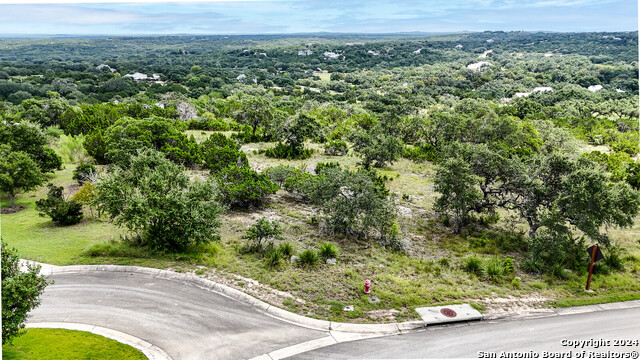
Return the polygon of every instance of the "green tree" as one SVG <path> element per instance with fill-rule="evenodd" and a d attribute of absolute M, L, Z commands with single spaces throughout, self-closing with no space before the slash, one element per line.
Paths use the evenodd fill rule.
<path fill-rule="evenodd" d="M 454 228 L 456 233 L 460 233 L 463 226 L 468 223 L 469 213 L 475 206 L 478 201 L 482 199 L 482 193 L 477 189 L 478 177 L 474 175 L 469 164 L 464 160 L 457 157 L 445 160 L 438 169 L 434 181 L 434 190 L 442 194 L 436 201 L 435 207 L 437 212 L 443 215 L 453 215 L 454 219 Z"/>
<path fill-rule="evenodd" d="M 267 150 L 266 155 L 270 157 L 292 159 L 302 159 L 307 158 L 311 155 L 312 151 L 304 148 L 304 143 L 306 139 L 314 137 L 318 131 L 319 125 L 315 118 L 302 114 L 284 121 L 276 130 L 277 136 L 283 143 L 279 143 L 275 148 Z"/>
<path fill-rule="evenodd" d="M 22 330 L 29 312 L 40 304 L 40 297 L 48 283 L 44 275 L 39 275 L 40 266 L 28 265 L 26 273 L 20 271 L 19 257 L 14 249 L 10 248 L 3 242 L 1 242 L 1 253 L 2 299 L 2 344 L 10 344 L 14 338 L 23 334 Z"/>
<path fill-rule="evenodd" d="M 369 131 L 360 129 L 354 132 L 351 137 L 354 150 L 360 153 L 362 157 L 362 165 L 366 168 L 372 167 L 381 168 L 396 161 L 402 154 L 404 145 L 398 137 L 388 134 L 377 127 Z"/>
<path fill-rule="evenodd" d="M 264 218 L 260 218 L 256 223 L 247 228 L 242 238 L 248 241 L 247 250 L 253 252 L 263 253 L 273 248 L 273 240 L 282 239 L 282 229 L 280 225 L 277 221 L 269 221 Z"/>
<path fill-rule="evenodd" d="M 15 206 L 15 197 L 18 192 L 24 192 L 34 190 L 43 184 L 46 180 L 37 163 L 32 158 L 22 151 L 12 151 L 8 145 L 0 145 L 0 189 L 9 195 L 11 206 Z"/>
<path fill-rule="evenodd" d="M 224 210 L 217 202 L 213 201 L 214 187 L 210 181 L 190 181 L 189 178 L 179 166 L 165 158 L 161 153 L 153 150 L 144 150 L 131 159 L 129 166 L 114 166 L 106 177 L 97 184 L 97 195 L 95 201 L 99 211 L 109 215 L 117 225 L 139 233 L 141 243 L 157 250 L 180 251 L 194 244 L 207 243 L 217 238 L 217 232 L 220 225 L 219 214 Z"/>
<path fill-rule="evenodd" d="M 50 148 L 46 147 L 47 141 L 46 137 L 42 131 L 37 127 L 25 123 L 17 124 L 13 124 L 0 122 L 0 144 L 7 144 L 15 151 L 21 151 L 27 153 L 39 166 L 41 170 L 46 173 L 61 168 L 62 164 L 62 159 Z"/>
<path fill-rule="evenodd" d="M 273 117 L 273 108 L 269 100 L 262 96 L 246 95 L 242 95 L 231 99 L 230 103 L 229 103 L 231 111 L 238 123 L 249 125 L 252 129 L 252 136 L 255 137 L 258 127 L 270 123 Z"/>

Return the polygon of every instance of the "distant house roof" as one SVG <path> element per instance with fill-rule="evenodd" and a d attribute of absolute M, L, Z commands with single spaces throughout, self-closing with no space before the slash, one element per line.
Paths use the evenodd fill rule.
<path fill-rule="evenodd" d="M 412 52 L 415 54 L 420 54 L 422 49 L 423 48 L 420 48 L 414 51 Z"/>
<path fill-rule="evenodd" d="M 603 86 L 601 85 L 593 85 L 588 87 L 588 90 L 592 92 L 596 92 L 602 90 L 603 88 Z"/>
<path fill-rule="evenodd" d="M 467 65 L 467 68 L 474 71 L 479 71 L 486 67 L 491 66 L 491 63 L 486 61 L 479 61 L 481 62 L 474 63 Z"/>
<path fill-rule="evenodd" d="M 530 92 L 518 92 L 513 95 L 518 98 L 525 97 L 526 97 L 532 94 L 532 93 L 543 92 L 552 92 L 554 88 L 550 87 L 536 87 Z"/>
<path fill-rule="evenodd" d="M 324 54 L 323 54 L 325 58 L 334 59 L 336 59 L 340 57 L 340 54 L 339 54 L 332 52 L 326 51 L 328 52 L 324 52 Z"/>
<path fill-rule="evenodd" d="M 302 50 L 298 51 L 298 55 L 301 56 L 307 56 L 313 54 L 313 51 L 306 49 L 307 50 Z"/>
<path fill-rule="evenodd" d="M 143 80 L 147 80 L 149 77 L 145 74 L 141 74 L 143 73 L 135 72 L 137 73 L 123 75 L 125 76 L 123 77 L 130 77 L 134 79 L 132 80 L 138 81 Z"/>
<path fill-rule="evenodd" d="M 463 45 L 459 44 L 458 44 L 454 47 L 457 49 L 462 49 L 463 47 Z"/>
<path fill-rule="evenodd" d="M 551 87 L 535 87 L 532 91 L 532 93 L 539 92 L 552 92 L 553 90 L 553 88 Z"/>
<path fill-rule="evenodd" d="M 112 68 L 109 65 L 105 64 L 101 64 L 97 66 L 96 69 L 100 70 L 107 69 L 112 72 L 114 72 L 117 70 Z"/>

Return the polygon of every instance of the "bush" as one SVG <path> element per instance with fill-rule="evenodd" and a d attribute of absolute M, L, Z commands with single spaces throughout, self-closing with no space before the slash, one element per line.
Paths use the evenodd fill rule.
<path fill-rule="evenodd" d="M 272 183 L 265 174 L 259 174 L 255 171 L 247 167 L 239 167 L 234 165 L 223 169 L 218 173 L 213 176 L 218 186 L 218 190 L 217 199 L 223 203 L 232 206 L 242 207 L 255 206 L 260 206 L 268 196 L 275 193 L 278 189 L 278 185 Z"/>
<path fill-rule="evenodd" d="M 248 241 L 248 243 L 245 247 L 246 251 L 250 252 L 263 254 L 273 248 L 273 241 L 282 238 L 282 229 L 280 225 L 277 221 L 268 221 L 264 218 L 261 218 L 254 224 L 247 229 L 244 236 L 242 238 Z"/>
<path fill-rule="evenodd" d="M 283 186 L 287 179 L 295 177 L 301 175 L 303 172 L 303 170 L 290 166 L 286 165 L 280 165 L 266 169 L 264 173 L 268 176 L 271 181 L 279 185 L 279 186 Z"/>
<path fill-rule="evenodd" d="M 514 259 L 508 257 L 503 260 L 503 266 L 504 272 L 505 274 L 509 274 L 513 273 L 515 269 L 514 264 Z"/>
<path fill-rule="evenodd" d="M 274 148 L 268 149 L 263 151 L 267 157 L 282 159 L 293 160 L 301 160 L 309 158 L 314 153 L 313 149 L 300 148 L 287 145 L 279 142 Z"/>
<path fill-rule="evenodd" d="M 327 169 L 340 168 L 340 164 L 337 162 L 318 162 L 315 167 L 314 171 L 316 174 L 320 174 Z"/>
<path fill-rule="evenodd" d="M 83 185 L 79 189 L 72 197 L 72 200 L 76 201 L 82 205 L 90 207 L 92 210 L 94 203 L 94 201 L 97 195 L 96 190 L 96 186 L 88 181 L 85 181 Z"/>
<path fill-rule="evenodd" d="M 606 265 L 613 270 L 617 270 L 618 271 L 623 270 L 624 266 L 624 263 L 617 250 L 611 249 L 608 255 L 605 255 L 603 260 Z"/>
<path fill-rule="evenodd" d="M 52 218 L 52 221 L 64 226 L 76 224 L 80 222 L 83 218 L 82 209 L 82 205 L 74 200 L 66 201 L 63 196 L 63 187 L 57 187 L 49 182 L 48 186 L 49 190 L 47 198 L 36 201 L 36 209 L 40 212 L 40 216 L 48 216 Z"/>
<path fill-rule="evenodd" d="M 557 265 L 564 269 L 572 269 L 576 270 L 587 266 L 586 258 L 584 254 L 585 244 L 584 238 L 577 238 L 569 233 L 552 229 L 545 228 L 535 233 L 535 235 L 529 239 L 528 249 L 522 266 L 525 271 L 532 273 L 553 273 L 553 268 Z"/>
<path fill-rule="evenodd" d="M 375 130 L 367 131 L 361 129 L 353 133 L 351 139 L 353 142 L 353 148 L 361 155 L 362 159 L 361 163 L 365 168 L 374 167 L 381 168 L 396 161 L 403 152 L 404 146 L 401 140 L 394 136 L 386 134 L 381 130 L 376 128 Z"/>
<path fill-rule="evenodd" d="M 245 153 L 239 150 L 240 146 L 233 140 L 219 133 L 216 133 L 211 135 L 208 139 L 201 143 L 200 146 L 204 163 L 204 167 L 208 169 L 213 173 L 217 172 L 229 166 L 248 167 L 248 161 Z"/>
<path fill-rule="evenodd" d="M 481 276 L 484 272 L 482 261 L 480 258 L 474 256 L 470 256 L 466 258 L 465 257 L 463 265 L 463 269 L 468 272 L 476 275 Z"/>
<path fill-rule="evenodd" d="M 95 166 L 91 164 L 82 162 L 76 168 L 73 172 L 73 175 L 72 179 L 77 181 L 80 186 L 86 181 L 92 182 L 93 176 L 96 172 Z"/>
<path fill-rule="evenodd" d="M 397 235 L 391 232 L 396 215 L 394 198 L 388 197 L 388 191 L 385 187 L 384 179 L 376 175 L 374 171 L 362 170 L 353 172 L 332 166 L 322 169 L 318 175 L 304 174 L 294 178 L 287 179 L 284 186 L 287 190 L 296 193 L 305 201 L 320 205 L 323 216 L 322 229 L 331 235 L 337 233 L 349 236 L 366 237 L 378 237 L 382 243 Z"/>
<path fill-rule="evenodd" d="M 316 266 L 319 260 L 319 257 L 317 253 L 313 250 L 308 249 L 299 254 L 299 262 L 302 266 L 311 267 Z"/>
<path fill-rule="evenodd" d="M 129 163 L 131 157 L 137 155 L 138 151 L 145 149 L 152 149 L 164 153 L 167 158 L 178 164 L 183 164 L 188 166 L 201 163 L 201 158 L 198 144 L 193 137 L 188 137 L 182 132 L 186 126 L 180 122 L 157 117 L 152 117 L 145 119 L 136 119 L 124 117 L 105 130 L 103 138 L 105 149 L 109 149 L 104 156 L 108 161 L 125 166 Z"/>
<path fill-rule="evenodd" d="M 326 242 L 318 245 L 319 251 L 319 255 L 322 259 L 326 261 L 328 259 L 332 258 L 336 258 L 338 253 L 338 249 L 335 244 L 330 243 Z"/>
<path fill-rule="evenodd" d="M 334 140 L 325 144 L 324 148 L 325 150 L 325 154 L 331 156 L 343 156 L 347 154 L 348 152 L 348 146 L 346 142 L 342 140 Z"/>

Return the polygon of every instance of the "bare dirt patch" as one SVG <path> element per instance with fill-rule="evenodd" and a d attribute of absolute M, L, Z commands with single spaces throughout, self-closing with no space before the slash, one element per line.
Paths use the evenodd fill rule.
<path fill-rule="evenodd" d="M 485 306 L 483 313 L 493 318 L 497 318 L 511 316 L 526 316 L 529 314 L 534 313 L 545 307 L 544 304 L 553 299 L 537 294 L 531 294 L 526 296 L 518 297 L 511 296 L 498 298 L 487 298 L 479 300 L 472 300 L 476 303 Z"/>
<path fill-rule="evenodd" d="M 27 206 L 23 205 L 19 205 L 15 206 L 11 206 L 0 209 L 0 214 L 11 214 L 16 213 L 25 209 L 27 209 Z"/>

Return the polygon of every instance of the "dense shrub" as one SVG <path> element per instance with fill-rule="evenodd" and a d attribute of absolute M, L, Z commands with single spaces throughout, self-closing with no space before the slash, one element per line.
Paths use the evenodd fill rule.
<path fill-rule="evenodd" d="M 315 167 L 314 171 L 316 174 L 320 174 L 324 171 L 330 169 L 336 168 L 340 168 L 340 166 L 338 162 L 318 162 Z"/>
<path fill-rule="evenodd" d="M 496 282 L 500 280 L 505 274 L 505 270 L 503 262 L 496 256 L 495 256 L 488 259 L 486 263 L 486 273 L 489 278 L 492 282 Z"/>
<path fill-rule="evenodd" d="M 329 166 L 321 170 L 318 175 L 304 174 L 287 179 L 284 188 L 296 194 L 304 201 L 320 205 L 323 216 L 321 227 L 324 231 L 330 234 L 340 234 L 359 237 L 374 237 L 380 239 L 383 243 L 389 240 L 397 240 L 397 226 L 393 232 L 396 214 L 394 198 L 388 196 L 388 191 L 385 187 L 384 179 L 378 176 L 372 171 L 362 169 L 354 172 L 333 166 Z"/>
<path fill-rule="evenodd" d="M 213 173 L 217 172 L 227 167 L 232 166 L 244 167 L 248 166 L 248 161 L 245 153 L 239 150 L 240 146 L 233 140 L 228 138 L 222 134 L 218 133 L 214 133 L 206 140 L 200 144 L 202 155 L 204 162 L 204 167 L 208 169 Z"/>
<path fill-rule="evenodd" d="M 213 176 L 217 184 L 218 189 L 217 200 L 230 206 L 244 207 L 261 205 L 269 195 L 273 194 L 278 190 L 278 186 L 272 182 L 265 174 L 259 174 L 255 171 L 247 167 L 239 167 L 234 165 L 223 169 Z"/>
<path fill-rule="evenodd" d="M 76 224 L 80 222 L 83 217 L 81 204 L 74 200 L 66 200 L 63 196 L 63 187 L 57 187 L 49 182 L 48 186 L 49 190 L 47 198 L 36 201 L 36 208 L 40 213 L 41 216 L 47 216 L 51 217 L 52 221 L 64 226 Z"/>
<path fill-rule="evenodd" d="M 278 143 L 275 147 L 269 149 L 263 150 L 266 156 L 269 157 L 281 159 L 296 160 L 300 160 L 309 158 L 314 152 L 314 149 L 309 149 L 293 147 L 282 143 Z"/>
<path fill-rule="evenodd" d="M 286 165 L 280 165 L 266 169 L 264 173 L 268 176 L 271 181 L 279 185 L 279 186 L 283 186 L 287 179 L 295 177 L 301 175 L 304 171 L 304 170 L 290 166 Z"/>
<path fill-rule="evenodd" d="M 365 168 L 374 167 L 381 168 L 396 161 L 403 154 L 404 145 L 401 140 L 394 136 L 386 134 L 382 131 L 378 130 L 372 132 L 360 130 L 353 133 L 350 139 L 353 143 L 353 147 L 362 157 L 362 164 Z"/>
<path fill-rule="evenodd" d="M 283 262 L 283 255 L 280 251 L 279 249 L 272 249 L 266 253 L 266 266 L 271 269 L 279 267 Z"/>
<path fill-rule="evenodd" d="M 348 152 L 348 147 L 346 142 L 342 140 L 333 140 L 327 143 L 326 143 L 324 147 L 326 156 L 327 155 L 334 156 L 343 156 L 347 154 Z"/>
<path fill-rule="evenodd" d="M 136 119 L 124 117 L 105 130 L 102 140 L 104 147 L 98 146 L 102 143 L 96 138 L 87 136 L 86 142 L 95 142 L 87 147 L 87 151 L 96 158 L 103 157 L 108 161 L 121 165 L 127 165 L 131 157 L 136 155 L 140 149 L 153 149 L 163 153 L 171 160 L 178 164 L 192 165 L 201 163 L 201 158 L 198 144 L 193 137 L 189 138 L 181 132 L 187 127 L 183 123 L 156 117 L 145 119 Z M 104 154 L 91 153 L 97 150 L 107 150 Z"/>
<path fill-rule="evenodd" d="M 543 229 L 537 232 L 534 236 L 529 239 L 528 251 L 525 255 L 524 262 L 521 264 L 524 270 L 531 273 L 554 273 L 554 267 L 558 266 L 564 269 L 579 269 L 584 266 L 587 266 L 587 259 L 584 253 L 585 245 L 585 241 L 584 237 L 576 237 L 569 232 L 552 227 Z"/>

